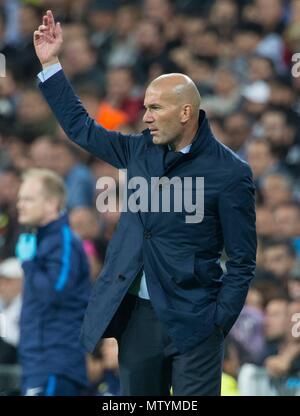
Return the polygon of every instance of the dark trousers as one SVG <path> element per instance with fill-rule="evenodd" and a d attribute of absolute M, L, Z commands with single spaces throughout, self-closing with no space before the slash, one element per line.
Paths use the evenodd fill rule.
<path fill-rule="evenodd" d="M 224 338 L 221 330 L 216 326 L 211 335 L 193 349 L 183 354 L 179 353 L 163 329 L 150 302 L 129 294 L 125 296 L 131 309 L 126 324 L 118 337 L 119 351 L 119 367 L 121 387 L 121 394 L 126 396 L 145 395 L 159 395 L 170 396 L 171 385 L 174 396 L 220 396 Z"/>

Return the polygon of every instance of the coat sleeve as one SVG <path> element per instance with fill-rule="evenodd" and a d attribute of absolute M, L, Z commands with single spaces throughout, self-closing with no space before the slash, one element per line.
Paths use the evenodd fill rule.
<path fill-rule="evenodd" d="M 224 242 L 225 249 L 228 259 L 226 266 L 226 272 L 223 277 L 223 284 L 218 297 L 217 304 L 215 323 L 222 327 L 225 335 L 229 332 L 240 313 L 245 301 L 251 280 L 254 276 L 256 261 L 256 236 L 255 213 L 255 193 L 251 171 L 247 164 L 242 165 L 242 172 L 235 176 L 235 179 L 220 193 L 218 206 Z"/>
<path fill-rule="evenodd" d="M 64 74 L 62 69 L 45 81 L 39 83 L 39 87 L 43 95 L 64 131 L 71 140 L 92 154 L 96 156 L 119 169 L 126 168 L 129 161 L 136 149 L 143 139 L 143 135 L 124 135 L 119 132 L 110 131 L 97 124 L 88 114 L 82 105 L 81 101 L 75 94 L 72 87 Z"/>

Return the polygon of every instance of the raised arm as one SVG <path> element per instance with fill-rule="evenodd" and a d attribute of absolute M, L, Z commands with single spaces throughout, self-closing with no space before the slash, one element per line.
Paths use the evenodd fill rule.
<path fill-rule="evenodd" d="M 118 168 L 126 168 L 131 157 L 136 154 L 137 147 L 142 145 L 142 135 L 124 135 L 119 132 L 110 131 L 99 125 L 91 118 L 82 105 L 60 67 L 52 71 L 54 64 L 59 64 L 59 54 L 61 50 L 63 41 L 62 29 L 60 24 L 55 22 L 52 12 L 49 9 L 43 17 L 43 23 L 34 33 L 34 44 L 37 55 L 41 63 L 45 76 L 46 70 L 54 72 L 48 79 L 39 84 L 40 89 L 58 121 L 70 139 L 77 144 L 92 154 L 112 165 Z"/>

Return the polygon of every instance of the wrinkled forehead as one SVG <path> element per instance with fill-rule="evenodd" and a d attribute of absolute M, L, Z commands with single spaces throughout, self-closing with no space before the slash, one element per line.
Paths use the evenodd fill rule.
<path fill-rule="evenodd" d="M 176 97 L 177 95 L 172 86 L 160 82 L 158 83 L 153 83 L 149 85 L 145 93 L 144 105 L 146 106 L 154 104 L 168 104 L 175 103 L 176 101 Z"/>

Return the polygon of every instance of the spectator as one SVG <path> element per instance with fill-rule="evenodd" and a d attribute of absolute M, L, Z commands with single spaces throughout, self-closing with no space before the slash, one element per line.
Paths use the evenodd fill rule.
<path fill-rule="evenodd" d="M 246 156 L 249 163 L 252 169 L 253 175 L 255 180 L 257 181 L 261 178 L 266 174 L 271 172 L 275 170 L 277 165 L 278 160 L 272 153 L 271 147 L 269 143 L 265 140 L 257 139 L 250 142 L 247 147 Z"/>
<path fill-rule="evenodd" d="M 264 264 L 265 270 L 272 272 L 282 283 L 284 285 L 286 284 L 287 280 L 291 274 L 296 265 L 296 253 L 293 245 L 290 240 L 274 240 L 269 242 L 268 242 L 264 248 Z"/>
<path fill-rule="evenodd" d="M 15 258 L 9 258 L 0 263 L 0 303 L 3 307 L 0 307 L 1 319 L 0 346 L 0 364 L 15 364 L 18 362 L 17 357 L 17 351 L 19 343 L 19 324 L 21 309 L 21 297 L 23 273 L 19 260 Z"/>
<path fill-rule="evenodd" d="M 266 306 L 265 311 L 264 330 L 266 341 L 265 347 L 263 352 L 261 355 L 261 363 L 263 363 L 266 358 L 277 354 L 285 338 L 286 330 L 288 323 L 288 302 L 287 298 L 283 297 L 278 297 L 270 300 Z"/>
<path fill-rule="evenodd" d="M 269 207 L 273 209 L 279 206 L 284 203 L 288 202 L 292 202 L 293 198 L 293 182 L 289 175 L 279 173 L 270 173 L 265 175 L 261 183 L 261 190 L 264 203 Z"/>
<path fill-rule="evenodd" d="M 239 369 L 241 364 L 239 357 L 239 350 L 234 341 L 230 337 L 226 339 L 224 347 L 224 353 L 223 372 L 222 377 L 221 396 L 239 396 L 239 392 L 237 384 L 237 378 Z"/>
<path fill-rule="evenodd" d="M 20 180 L 19 172 L 13 168 L 8 168 L 0 173 L 0 259 L 3 260 L 9 257 L 14 257 L 14 252 L 15 244 L 17 240 L 19 229 L 17 221 L 16 212 L 17 195 L 19 190 Z"/>
<path fill-rule="evenodd" d="M 85 207 L 79 207 L 71 210 L 70 215 L 70 223 L 73 230 L 80 236 L 83 241 L 83 246 L 89 261 L 91 272 L 91 276 L 94 282 L 98 276 L 100 272 L 102 267 L 102 263 L 104 259 L 104 252 L 98 253 L 99 246 L 98 237 L 99 239 L 100 227 L 99 220 L 97 214 L 93 209 Z"/>

